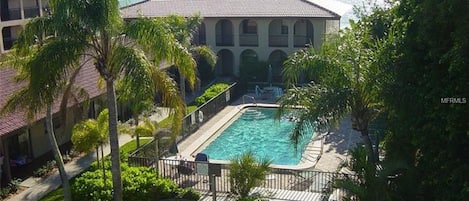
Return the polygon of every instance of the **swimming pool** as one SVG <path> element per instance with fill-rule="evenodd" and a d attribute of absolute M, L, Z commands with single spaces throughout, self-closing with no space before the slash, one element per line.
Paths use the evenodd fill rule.
<path fill-rule="evenodd" d="M 202 152 L 210 156 L 210 160 L 229 160 L 236 156 L 249 150 L 253 152 L 257 158 L 261 158 L 266 157 L 272 160 L 272 164 L 279 165 L 296 165 L 300 163 L 305 147 L 312 138 L 313 132 L 308 132 L 301 140 L 296 151 L 290 140 L 290 135 L 294 127 L 295 122 L 288 118 L 292 114 L 288 114 L 279 120 L 274 119 L 276 108 L 247 107 L 241 111 L 241 115 L 222 131 L 222 133 L 205 148 Z"/>

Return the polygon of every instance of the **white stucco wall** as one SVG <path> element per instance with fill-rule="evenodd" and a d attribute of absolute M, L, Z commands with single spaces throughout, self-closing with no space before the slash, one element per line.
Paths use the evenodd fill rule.
<path fill-rule="evenodd" d="M 280 50 L 284 52 L 288 55 L 300 49 L 302 47 L 294 47 L 294 26 L 297 21 L 305 18 L 287 18 L 283 19 L 277 18 L 204 18 L 204 22 L 206 30 L 206 36 L 207 46 L 208 46 L 217 53 L 221 50 L 226 49 L 232 51 L 234 58 L 234 74 L 239 76 L 239 72 L 240 56 L 243 51 L 250 49 L 256 52 L 260 61 L 267 61 L 271 53 L 276 50 Z M 339 27 L 338 28 L 339 20 L 331 20 L 327 22 L 323 19 L 315 19 L 311 18 L 307 20 L 312 24 L 314 36 L 313 44 L 316 49 L 321 46 L 324 39 L 324 34 L 327 32 L 337 32 Z M 249 19 L 254 20 L 257 24 L 258 46 L 251 47 L 239 45 L 239 35 L 241 23 L 245 19 Z M 288 26 L 288 47 L 269 47 L 269 26 L 271 22 L 279 24 L 281 19 L 282 24 Z M 234 42 L 234 46 L 216 46 L 216 34 L 221 34 L 216 32 L 216 25 L 218 21 L 223 19 L 230 20 L 233 26 Z M 298 29 L 303 33 L 306 33 L 303 27 Z M 272 34 L 281 34 L 279 29 Z"/>

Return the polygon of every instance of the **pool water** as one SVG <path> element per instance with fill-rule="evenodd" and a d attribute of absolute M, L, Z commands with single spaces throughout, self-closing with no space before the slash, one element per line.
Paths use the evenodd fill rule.
<path fill-rule="evenodd" d="M 290 139 L 290 135 L 293 130 L 295 123 L 293 118 L 289 118 L 293 113 L 287 114 L 279 120 L 273 119 L 277 109 L 273 108 L 262 108 L 256 107 L 242 110 L 242 114 L 230 125 L 213 141 L 201 152 L 208 154 L 210 159 L 221 160 L 230 160 L 238 155 L 248 151 L 252 151 L 257 159 L 268 157 L 267 158 L 272 160 L 272 164 L 281 165 L 297 165 L 300 161 L 306 145 L 311 139 L 313 132 L 308 132 L 300 141 L 297 151 Z"/>

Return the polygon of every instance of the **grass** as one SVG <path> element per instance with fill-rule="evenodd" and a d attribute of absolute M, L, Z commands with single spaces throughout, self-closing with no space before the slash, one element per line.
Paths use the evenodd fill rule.
<path fill-rule="evenodd" d="M 47 194 L 47 195 L 40 199 L 40 201 L 63 201 L 63 190 L 60 186 L 59 188 Z M 130 153 L 134 151 L 136 148 L 136 140 L 133 140 L 125 144 L 120 147 L 120 151 L 127 152 L 125 153 Z M 152 139 L 140 139 L 140 144 L 143 145 L 150 141 Z M 70 180 L 70 185 L 72 186 L 74 182 L 75 177 Z M 87 170 L 83 171 L 86 172 Z"/>
<path fill-rule="evenodd" d="M 173 117 L 171 116 L 168 117 L 159 122 L 158 123 L 158 127 L 161 128 L 170 128 L 173 120 Z M 186 109 L 186 113 L 189 114 L 197 109 L 197 106 L 195 105 L 187 105 Z"/>

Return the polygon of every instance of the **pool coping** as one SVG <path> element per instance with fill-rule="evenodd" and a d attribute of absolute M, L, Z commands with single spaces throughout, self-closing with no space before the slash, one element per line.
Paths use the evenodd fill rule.
<path fill-rule="evenodd" d="M 271 108 L 280 106 L 276 104 L 256 103 L 258 104 L 251 103 L 246 104 L 242 104 L 234 106 L 227 106 L 221 113 L 213 117 L 206 123 L 209 128 L 207 129 L 201 129 L 193 134 L 196 140 L 188 138 L 179 143 L 182 144 L 189 145 L 181 149 L 180 155 L 187 160 L 194 160 L 193 156 L 205 146 L 205 147 L 221 133 L 220 130 L 227 126 L 228 123 L 233 120 L 236 115 L 240 115 L 240 111 L 248 107 L 269 107 Z M 315 133 L 309 143 L 307 144 L 301 160 L 298 165 L 279 165 L 273 164 L 269 167 L 275 168 L 299 170 L 314 168 L 322 153 L 322 140 L 318 137 L 321 133 Z M 215 160 L 211 159 L 209 163 L 222 164 L 229 164 L 231 161 L 221 160 Z M 223 115 L 220 119 L 219 115 Z M 193 140 L 191 144 L 189 140 Z M 219 120 L 216 120 L 218 116 Z"/>

